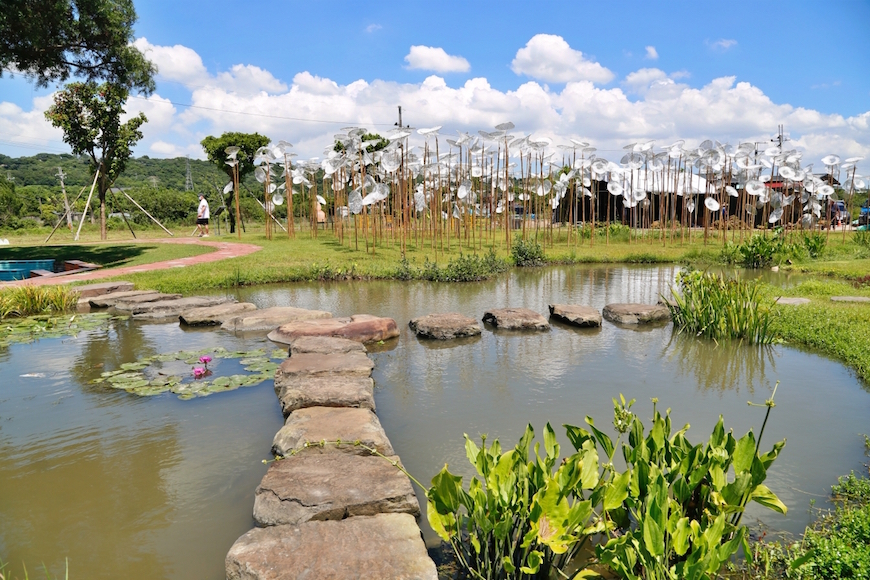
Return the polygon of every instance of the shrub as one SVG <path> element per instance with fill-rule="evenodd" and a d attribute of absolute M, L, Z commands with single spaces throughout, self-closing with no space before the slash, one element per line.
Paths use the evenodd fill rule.
<path fill-rule="evenodd" d="M 543 247 L 537 241 L 530 239 L 516 238 L 511 249 L 511 256 L 515 265 L 519 267 L 540 266 L 545 264 L 545 257 Z"/>
<path fill-rule="evenodd" d="M 826 236 L 818 232 L 803 235 L 803 244 L 807 252 L 811 258 L 815 259 L 820 257 L 826 246 L 827 240 Z"/>

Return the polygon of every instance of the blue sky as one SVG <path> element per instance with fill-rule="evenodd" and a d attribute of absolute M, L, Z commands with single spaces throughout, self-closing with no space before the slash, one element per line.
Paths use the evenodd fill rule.
<path fill-rule="evenodd" d="M 489 129 L 496 123 L 512 120 L 520 132 L 562 140 L 581 138 L 604 150 L 642 139 L 655 139 L 665 145 L 679 138 L 696 143 L 708 138 L 731 142 L 766 140 L 783 123 L 808 163 L 828 153 L 870 157 L 870 3 L 866 0 L 815 2 L 798 1 L 666 2 L 259 2 L 138 1 L 137 43 L 160 67 L 157 90 L 150 100 L 130 99 L 130 110 L 144 110 L 149 117 L 137 155 L 201 157 L 200 139 L 229 130 L 256 131 L 295 143 L 300 156 L 320 156 L 331 135 L 349 123 L 387 132 L 402 104 L 404 121 L 417 128 L 443 124 L 443 131 Z M 36 90 L 24 78 L 0 78 L 0 152 L 13 156 L 67 150 L 59 133 L 40 118 L 50 101 L 51 89 Z M 865 160 L 858 171 L 870 170 Z"/>

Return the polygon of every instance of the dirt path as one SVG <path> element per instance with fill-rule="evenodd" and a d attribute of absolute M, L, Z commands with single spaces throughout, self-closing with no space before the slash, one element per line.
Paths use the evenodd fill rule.
<path fill-rule="evenodd" d="M 31 285 L 62 284 L 77 281 L 84 281 L 95 280 L 141 272 L 174 268 L 179 268 L 247 255 L 262 249 L 256 245 L 243 243 L 206 240 L 199 238 L 179 238 L 177 239 L 161 239 L 139 240 L 135 243 L 157 243 L 190 244 L 214 247 L 216 251 L 189 257 L 163 261 L 133 266 L 94 270 L 87 272 L 62 276 L 40 277 L 4 283 L 0 283 L 0 287 L 10 286 Z"/>

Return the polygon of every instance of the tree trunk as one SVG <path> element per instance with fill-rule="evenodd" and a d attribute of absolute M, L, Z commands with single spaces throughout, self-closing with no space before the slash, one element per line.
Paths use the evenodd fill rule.
<path fill-rule="evenodd" d="M 100 237 L 101 241 L 105 241 L 107 238 L 106 211 L 105 213 L 106 206 L 105 203 L 106 192 L 101 190 L 99 195 L 100 207 Z"/>

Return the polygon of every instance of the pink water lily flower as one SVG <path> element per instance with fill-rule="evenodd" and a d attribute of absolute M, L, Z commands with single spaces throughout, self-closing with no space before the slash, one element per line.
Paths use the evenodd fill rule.
<path fill-rule="evenodd" d="M 209 355 L 204 355 L 199 358 L 199 362 L 203 364 L 207 370 L 207 367 L 208 363 L 212 361 L 212 357 L 208 356 Z"/>
<path fill-rule="evenodd" d="M 193 370 L 194 377 L 197 379 L 204 377 L 206 375 L 207 369 L 200 367 L 195 367 Z"/>

